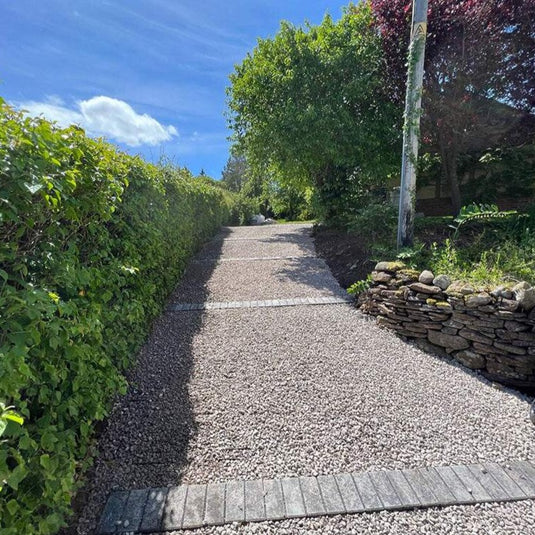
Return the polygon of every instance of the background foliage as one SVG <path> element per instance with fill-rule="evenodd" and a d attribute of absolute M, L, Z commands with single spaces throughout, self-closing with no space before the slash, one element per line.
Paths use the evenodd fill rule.
<path fill-rule="evenodd" d="M 45 120 L 24 118 L 0 100 L 0 369 L 0 402 L 13 407 L 24 419 L 24 425 L 8 420 L 0 448 L 0 534 L 54 534 L 63 523 L 83 472 L 91 463 L 94 423 L 104 418 L 114 395 L 126 389 L 122 372 L 129 366 L 154 317 L 161 311 L 164 300 L 184 269 L 188 258 L 221 224 L 227 221 L 233 208 L 231 194 L 205 180 L 194 179 L 187 170 L 147 164 L 140 159 L 122 154 L 101 140 L 88 139 L 78 127 L 59 129 Z"/>
<path fill-rule="evenodd" d="M 347 207 L 354 208 L 354 202 L 373 185 L 383 181 L 397 166 L 400 136 L 398 107 L 385 96 L 383 76 L 385 68 L 380 39 L 372 24 L 372 14 L 367 3 L 356 6 L 350 4 L 339 21 L 334 22 L 328 15 L 320 25 L 299 27 L 283 22 L 279 31 L 272 39 L 260 39 L 257 46 L 231 74 L 228 95 L 230 125 L 234 132 L 234 150 L 245 157 L 252 171 L 275 182 L 280 192 L 287 188 L 304 192 L 308 188 L 314 189 L 316 215 L 326 221 L 338 223 Z"/>

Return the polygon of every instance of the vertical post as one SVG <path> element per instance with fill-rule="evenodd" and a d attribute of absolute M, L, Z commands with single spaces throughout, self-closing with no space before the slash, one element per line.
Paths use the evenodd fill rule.
<path fill-rule="evenodd" d="M 413 245 L 416 181 L 416 166 L 418 155 L 420 117 L 421 113 L 421 103 L 424 67 L 425 44 L 427 31 L 427 16 L 428 0 L 413 0 L 412 25 L 409 51 L 408 70 L 404 119 L 403 144 L 400 196 L 397 243 L 398 248 Z"/>

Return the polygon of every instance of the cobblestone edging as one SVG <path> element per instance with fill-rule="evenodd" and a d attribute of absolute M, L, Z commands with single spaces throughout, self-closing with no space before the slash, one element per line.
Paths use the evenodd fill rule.
<path fill-rule="evenodd" d="M 444 356 L 450 356 L 469 368 L 480 371 L 489 378 L 515 387 L 535 387 L 535 288 L 524 282 L 513 287 L 481 288 L 459 281 L 452 281 L 445 275 L 434 276 L 430 271 L 420 272 L 408 269 L 400 262 L 379 262 L 372 274 L 372 286 L 358 298 L 360 307 L 364 312 L 377 316 L 378 324 L 395 330 L 402 336 L 414 339 L 421 348 Z"/>
<path fill-rule="evenodd" d="M 231 262 L 244 262 L 267 261 L 292 260 L 311 259 L 315 259 L 319 262 L 324 262 L 323 259 L 317 257 L 313 255 L 296 255 L 292 256 L 274 256 L 252 257 L 231 257 L 227 258 L 211 257 L 202 258 L 196 259 L 191 262 L 196 263 L 214 262 L 218 263 Z"/>
<path fill-rule="evenodd" d="M 513 501 L 535 498 L 535 466 L 527 461 L 517 461 L 505 466 L 492 463 L 433 467 L 407 470 L 383 471 L 263 480 L 235 481 L 219 483 L 185 485 L 167 488 L 158 488 L 113 492 L 108 499 L 100 524 L 99 535 L 121 533 L 141 533 L 187 529 L 237 522 L 253 522 L 291 518 L 419 508 L 437 506 Z"/>
<path fill-rule="evenodd" d="M 255 308 L 268 307 L 279 307 L 305 305 L 316 305 L 337 304 L 348 303 L 352 301 L 352 298 L 348 296 L 324 296 L 326 297 L 306 298 L 278 299 L 258 301 L 244 301 L 222 302 L 186 303 L 175 303 L 168 306 L 168 311 L 185 311 L 204 310 L 227 309 Z"/>

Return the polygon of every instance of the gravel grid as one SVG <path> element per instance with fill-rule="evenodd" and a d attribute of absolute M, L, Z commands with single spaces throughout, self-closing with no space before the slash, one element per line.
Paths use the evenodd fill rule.
<path fill-rule="evenodd" d="M 116 405 L 100 441 L 100 451 L 87 492 L 90 496 L 76 526 L 79 534 L 92 533 L 110 489 L 213 482 L 247 478 L 267 478 L 493 461 L 503 463 L 517 459 L 534 459 L 535 430 L 528 417 L 530 399 L 514 391 L 496 386 L 462 367 L 424 353 L 383 329 L 349 305 L 329 305 L 166 313 L 159 318 L 130 378 L 132 388 Z M 188 531 L 197 534 L 234 533 L 389 533 L 496 533 L 535 534 L 535 501 L 513 503 L 303 519 L 245 525 L 231 525 Z M 197 296 L 214 300 L 214 293 L 235 290 L 233 280 L 240 279 L 243 289 L 251 299 L 278 298 L 267 290 L 284 287 L 292 291 L 283 297 L 299 297 L 294 290 L 339 292 L 339 288 L 323 263 L 314 263 L 305 277 L 286 286 L 277 278 L 277 271 L 261 262 L 213 265 L 204 271 L 190 270 L 172 299 L 183 298 L 196 288 Z M 288 269 L 288 262 L 276 261 L 277 269 Z M 242 244 L 244 257 L 248 254 L 248 240 Z"/>

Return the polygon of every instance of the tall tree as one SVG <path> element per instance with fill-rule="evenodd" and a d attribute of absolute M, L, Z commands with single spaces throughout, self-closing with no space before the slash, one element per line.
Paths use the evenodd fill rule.
<path fill-rule="evenodd" d="M 233 154 L 231 154 L 223 170 L 221 181 L 224 186 L 229 190 L 237 193 L 242 190 L 249 177 L 249 171 L 246 159 L 244 156 L 240 156 Z"/>
<path fill-rule="evenodd" d="M 443 174 L 447 179 L 455 211 L 459 210 L 462 202 L 458 175 L 458 160 L 461 153 L 482 150 L 502 142 L 522 119 L 522 111 L 535 113 L 535 0 L 429 0 L 428 35 L 425 60 L 423 139 L 441 155 Z M 381 35 L 388 67 L 389 92 L 393 101 L 401 102 L 405 90 L 406 70 L 406 58 L 410 27 L 410 0 L 371 0 L 372 9 Z"/>
<path fill-rule="evenodd" d="M 327 15 L 319 26 L 296 27 L 284 21 L 274 39 L 261 39 L 256 47 L 230 75 L 231 85 L 228 90 L 229 121 L 234 133 L 234 143 L 253 168 L 261 168 L 282 181 L 303 186 L 315 186 L 326 204 L 339 196 L 357 178 L 370 180 L 384 177 L 392 168 L 399 146 L 399 132 L 396 128 L 395 107 L 385 98 L 383 74 L 385 70 L 379 35 L 372 26 L 372 15 L 368 3 L 346 8 L 341 19 L 336 23 Z M 328 208 L 325 217 L 330 218 L 332 210 Z"/>

